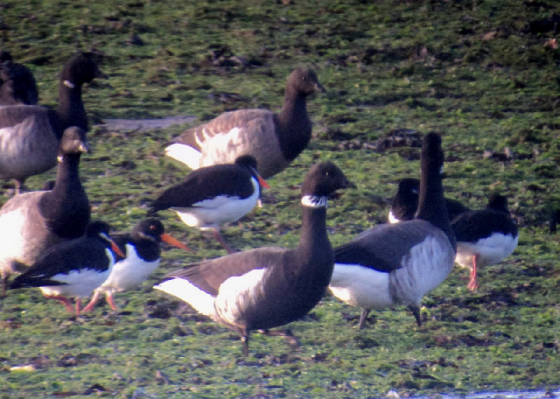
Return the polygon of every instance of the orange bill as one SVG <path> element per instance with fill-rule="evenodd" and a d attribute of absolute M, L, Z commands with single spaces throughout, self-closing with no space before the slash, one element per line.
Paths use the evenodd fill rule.
<path fill-rule="evenodd" d="M 257 175 L 258 179 L 260 185 L 265 188 L 270 189 L 270 187 L 268 183 L 259 175 Z"/>
<path fill-rule="evenodd" d="M 126 258 L 126 256 L 118 246 L 112 239 L 111 241 L 111 247 L 113 251 L 114 252 L 118 255 L 123 258 Z"/>
<path fill-rule="evenodd" d="M 170 235 L 166 233 L 162 233 L 160 237 L 163 241 L 178 248 L 183 249 L 187 251 L 192 252 L 191 249 Z"/>

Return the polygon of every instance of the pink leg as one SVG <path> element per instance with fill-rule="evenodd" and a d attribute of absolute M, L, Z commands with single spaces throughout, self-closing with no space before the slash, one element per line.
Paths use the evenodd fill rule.
<path fill-rule="evenodd" d="M 107 302 L 110 306 L 113 311 L 117 311 L 118 309 L 115 303 L 114 302 L 112 293 L 109 291 L 107 291 L 106 294 L 106 300 Z"/>
<path fill-rule="evenodd" d="M 477 267 L 478 255 L 474 255 L 472 259 L 472 267 L 470 275 L 470 280 L 467 286 L 468 289 L 472 291 L 476 291 L 479 285 L 478 286 L 477 275 Z"/>
<path fill-rule="evenodd" d="M 75 299 L 75 308 L 76 316 L 78 316 L 80 315 L 81 301 L 81 297 L 80 299 L 79 297 Z"/>
<path fill-rule="evenodd" d="M 95 291 L 93 296 L 89 303 L 82 309 L 82 313 L 85 313 L 91 311 L 94 307 L 98 300 L 100 294 L 96 291 Z"/>
<path fill-rule="evenodd" d="M 235 251 L 226 243 L 224 239 L 217 228 L 214 231 L 214 236 L 217 241 L 225 248 L 228 253 L 234 253 Z"/>
<path fill-rule="evenodd" d="M 74 308 L 72 305 L 72 304 L 69 299 L 63 296 L 47 296 L 44 298 L 57 300 L 63 304 L 70 313 L 74 314 Z"/>

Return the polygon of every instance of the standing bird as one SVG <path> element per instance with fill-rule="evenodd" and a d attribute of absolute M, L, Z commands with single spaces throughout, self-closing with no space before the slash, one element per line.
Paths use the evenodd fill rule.
<path fill-rule="evenodd" d="M 330 280 L 334 259 L 326 228 L 326 217 L 327 197 L 333 195 L 337 189 L 343 189 L 351 185 L 340 169 L 330 162 L 322 162 L 313 166 L 305 177 L 301 191 L 301 202 L 303 213 L 299 245 L 293 249 L 274 247 L 264 247 L 236 253 L 210 260 L 201 261 L 169 274 L 154 288 L 175 296 L 188 303 L 200 313 L 239 333 L 242 339 L 244 356 L 248 354 L 249 335 L 252 330 L 264 329 L 269 335 L 281 335 L 297 342 L 290 332 L 269 333 L 268 329 L 292 322 L 307 314 L 322 298 Z"/>
<path fill-rule="evenodd" d="M 457 240 L 457 251 L 456 262 L 463 267 L 470 268 L 470 279 L 467 286 L 469 290 L 476 291 L 479 285 L 477 278 L 477 269 L 483 266 L 496 264 L 511 254 L 517 246 L 519 237 L 517 226 L 508 209 L 506 197 L 498 194 L 493 194 L 490 198 L 486 209 L 466 212 L 458 216 L 451 224 Z"/>
<path fill-rule="evenodd" d="M 25 66 L 21 64 L 13 62 L 11 54 L 6 51 L 0 51 L 0 106 L 5 105 L 25 104 L 32 105 L 37 104 L 38 100 L 38 92 L 36 82 L 30 70 Z"/>
<path fill-rule="evenodd" d="M 350 242 L 335 248 L 335 266 L 329 287 L 334 296 L 347 304 L 362 307 L 359 328 L 363 328 L 370 309 L 380 309 L 397 304 L 405 304 L 411 309 L 419 326 L 421 325 L 420 304 L 422 297 L 444 281 L 452 269 L 454 261 L 456 248 L 455 239 L 449 223 L 440 172 L 444 159 L 440 136 L 435 133 L 428 133 L 424 139 L 421 157 L 421 177 L 419 191 L 419 201 L 415 219 L 395 224 L 384 224 L 376 226 L 362 233 Z"/>
<path fill-rule="evenodd" d="M 88 151 L 85 131 L 77 127 L 69 127 L 64 132 L 59 147 L 59 161 L 55 184 L 52 190 L 29 192 L 13 196 L 0 209 L 0 275 L 2 279 L 4 292 L 9 275 L 36 262 L 47 248 L 66 240 L 77 238 L 83 235 L 90 220 L 90 208 L 87 196 L 82 186 L 79 176 L 79 162 L 81 154 Z"/>
<path fill-rule="evenodd" d="M 16 180 L 16 193 L 20 192 L 26 178 L 33 175 L 45 172 L 55 166 L 58 148 L 64 130 L 71 126 L 76 126 L 87 132 L 88 126 L 87 118 L 81 96 L 83 84 L 91 82 L 95 77 L 103 76 L 94 61 L 89 54 L 78 54 L 70 59 L 64 67 L 59 84 L 59 103 L 56 110 L 34 105 L 16 105 L 0 107 L 0 178 L 6 179 L 11 178 Z"/>
<path fill-rule="evenodd" d="M 75 311 L 76 316 L 80 315 L 81 298 L 89 296 L 93 290 L 103 283 L 110 273 L 118 255 L 124 257 L 122 252 L 109 236 L 109 225 L 103 222 L 97 221 L 88 225 L 85 236 L 59 244 L 48 249 L 31 268 L 16 278 L 9 287 L 13 289 L 31 287 L 39 287 L 46 298 L 60 300 L 71 314 Z M 74 310 L 68 297 L 75 298 L 75 308 Z"/>
<path fill-rule="evenodd" d="M 404 178 L 399 182 L 397 192 L 393 198 L 390 210 L 388 216 L 388 223 L 397 223 L 399 222 L 413 219 L 418 206 L 418 197 L 420 181 L 414 178 Z M 446 206 L 449 220 L 451 221 L 460 214 L 469 210 L 471 210 L 456 200 L 445 198 Z"/>
<path fill-rule="evenodd" d="M 312 124 L 307 114 L 306 97 L 319 90 L 324 91 L 317 78 L 315 72 L 309 69 L 297 68 L 288 76 L 285 93 L 284 105 L 279 113 L 264 109 L 243 109 L 224 113 L 206 123 L 189 129 L 177 138 L 174 143 L 166 147 L 166 155 L 179 161 L 194 169 L 206 166 L 233 162 L 239 155 L 250 154 L 257 160 L 259 174 L 265 178 L 271 177 L 286 168 L 306 147 L 311 137 Z"/>
<path fill-rule="evenodd" d="M 163 224 L 155 218 L 148 218 L 143 220 L 135 226 L 131 233 L 111 234 L 112 238 L 125 255 L 125 259 L 118 259 L 109 276 L 102 285 L 95 289 L 94 294 L 88 305 L 82 310 L 83 314 L 93 308 L 101 295 L 105 293 L 106 301 L 115 312 L 117 308 L 113 300 L 113 294 L 131 289 L 139 285 L 146 280 L 153 271 L 160 265 L 160 245 L 161 241 L 185 250 L 190 251 L 186 246 L 165 232 Z"/>
<path fill-rule="evenodd" d="M 204 230 L 210 230 L 214 231 L 214 236 L 229 253 L 234 252 L 225 241 L 219 231 L 221 225 L 236 221 L 253 209 L 260 197 L 261 187 L 269 188 L 268 184 L 257 174 L 257 163 L 254 157 L 247 155 L 236 158 L 235 164 L 224 164 L 205 167 L 191 172 L 184 181 L 165 190 L 152 204 L 150 210 L 151 214 L 161 210 L 169 209 L 174 210 L 186 225 Z"/>

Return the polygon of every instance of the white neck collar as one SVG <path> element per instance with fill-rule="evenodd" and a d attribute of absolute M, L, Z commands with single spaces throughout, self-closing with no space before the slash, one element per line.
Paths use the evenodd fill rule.
<path fill-rule="evenodd" d="M 314 208 L 326 208 L 327 206 L 327 197 L 323 196 L 304 195 L 301 199 L 301 204 L 304 206 Z"/>
<path fill-rule="evenodd" d="M 71 82 L 68 80 L 64 80 L 63 82 L 64 86 L 69 87 L 67 88 L 73 89 L 75 88 L 75 84 Z"/>

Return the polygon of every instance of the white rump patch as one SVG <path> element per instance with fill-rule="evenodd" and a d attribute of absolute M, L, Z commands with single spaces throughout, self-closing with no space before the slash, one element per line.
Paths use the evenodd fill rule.
<path fill-rule="evenodd" d="M 335 263 L 329 289 L 334 296 L 345 303 L 352 306 L 357 306 L 366 309 L 381 309 L 392 305 L 393 303 L 389 290 L 389 273 L 381 272 L 360 265 Z"/>
<path fill-rule="evenodd" d="M 175 143 L 170 145 L 165 148 L 165 152 L 166 156 L 174 159 L 186 165 L 192 169 L 198 169 L 200 166 L 201 157 L 202 155 L 199 151 L 192 147 L 187 145 L 178 143 Z"/>
<path fill-rule="evenodd" d="M 214 297 L 206 292 L 200 289 L 185 279 L 178 278 L 174 278 L 155 285 L 153 288 L 174 296 L 187 303 L 200 313 L 209 317 L 213 318 L 215 314 L 214 305 Z"/>

